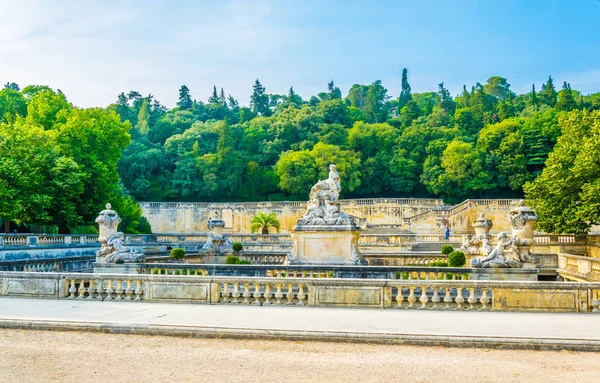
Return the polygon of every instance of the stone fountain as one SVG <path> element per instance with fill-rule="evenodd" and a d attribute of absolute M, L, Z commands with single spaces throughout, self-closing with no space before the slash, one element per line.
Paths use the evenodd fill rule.
<path fill-rule="evenodd" d="M 293 242 L 293 248 L 287 259 L 287 264 L 324 264 L 347 265 L 365 265 L 366 261 L 359 251 L 358 242 L 362 229 L 357 226 L 354 218 L 341 211 L 339 196 L 341 189 L 341 183 L 339 174 L 335 165 L 331 163 L 328 179 L 319 181 L 311 188 L 306 213 L 298 220 L 291 233 Z"/>

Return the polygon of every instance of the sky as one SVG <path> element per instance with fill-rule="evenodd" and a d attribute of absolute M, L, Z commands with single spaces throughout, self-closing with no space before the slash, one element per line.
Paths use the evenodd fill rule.
<path fill-rule="evenodd" d="M 402 68 L 407 68 L 413 92 L 435 91 L 441 81 L 453 94 L 495 75 L 505 77 L 517 93 L 527 92 L 534 83 L 538 90 L 551 74 L 559 86 L 564 81 L 586 94 L 600 91 L 600 0 L 462 0 L 328 1 L 322 0 L 280 1 L 100 1 L 0 0 L 0 83 L 14 82 L 22 86 L 36 84 L 61 89 L 74 104 L 82 107 L 105 106 L 116 101 L 118 93 L 136 90 L 145 95 L 150 93 L 169 108 L 176 105 L 180 85 L 187 84 L 194 99 L 206 101 L 215 85 L 247 106 L 254 81 L 258 77 L 269 93 L 286 93 L 291 85 L 304 99 L 325 90 L 328 81 L 333 79 L 344 95 L 354 83 L 369 84 L 379 79 L 394 98 L 400 93 Z"/>

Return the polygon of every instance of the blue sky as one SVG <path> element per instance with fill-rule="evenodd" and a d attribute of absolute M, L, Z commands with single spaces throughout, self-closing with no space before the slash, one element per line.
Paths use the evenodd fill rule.
<path fill-rule="evenodd" d="M 409 80 L 415 92 L 435 90 L 442 80 L 453 94 L 493 75 L 505 76 L 517 93 L 526 92 L 533 82 L 539 87 L 551 73 L 558 85 L 566 80 L 576 89 L 588 93 L 600 91 L 600 0 L 511 0 L 326 1 L 58 1 L 0 0 L 0 82 L 14 81 L 20 85 L 45 84 L 62 90 L 72 102 L 80 106 L 105 106 L 115 100 L 118 93 L 132 89 L 153 94 L 165 105 L 174 106 L 180 85 L 187 84 L 194 98 L 206 101 L 214 83 L 235 97 L 243 104 L 247 104 L 254 79 L 259 78 L 269 93 L 286 93 L 290 85 L 305 99 L 323 90 L 332 78 L 344 93 L 355 83 L 368 84 L 380 78 L 393 97 L 399 93 L 402 67 L 409 68 Z"/>

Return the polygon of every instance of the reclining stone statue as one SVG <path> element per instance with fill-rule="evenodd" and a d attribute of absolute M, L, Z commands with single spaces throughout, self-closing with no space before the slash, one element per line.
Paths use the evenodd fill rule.
<path fill-rule="evenodd" d="M 497 237 L 497 243 L 495 247 L 487 256 L 473 259 L 471 261 L 471 266 L 475 268 L 516 268 L 520 267 L 520 261 L 514 248 L 516 244 L 514 237 L 510 237 L 505 233 L 500 233 Z M 506 251 L 507 247 L 510 251 Z"/>

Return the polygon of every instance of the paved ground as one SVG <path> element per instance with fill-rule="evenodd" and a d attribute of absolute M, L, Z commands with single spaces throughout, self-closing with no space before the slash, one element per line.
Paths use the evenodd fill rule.
<path fill-rule="evenodd" d="M 377 345 L 343 343 L 181 338 L 157 336 L 139 336 L 91 333 L 8 330 L 0 330 L 0 383 L 52 382 L 237 382 L 392 382 L 396 381 L 419 382 L 581 382 L 598 382 L 600 375 L 600 354 L 587 352 L 503 350 Z"/>
<path fill-rule="evenodd" d="M 436 345 L 494 347 L 511 343 L 517 347 L 540 344 L 537 348 L 548 349 L 547 345 L 554 345 L 553 349 L 569 348 L 583 350 L 593 349 L 584 345 L 594 345 L 595 350 L 600 350 L 600 316 L 596 314 L 555 314 L 531 313 L 398 310 L 354 309 L 265 306 L 261 307 L 251 306 L 202 305 L 121 302 L 93 302 L 62 300 L 0 298 L 0 327 L 14 327 L 27 328 L 27 324 L 35 323 L 37 328 L 88 330 L 118 329 L 112 332 L 133 332 L 157 335 L 166 334 L 204 333 L 213 336 L 236 336 L 271 337 L 281 339 L 322 340 L 328 338 L 339 340 L 370 340 L 389 343 L 402 338 L 406 341 L 394 343 Z M 568 347 L 576 342 L 581 347 Z"/>

